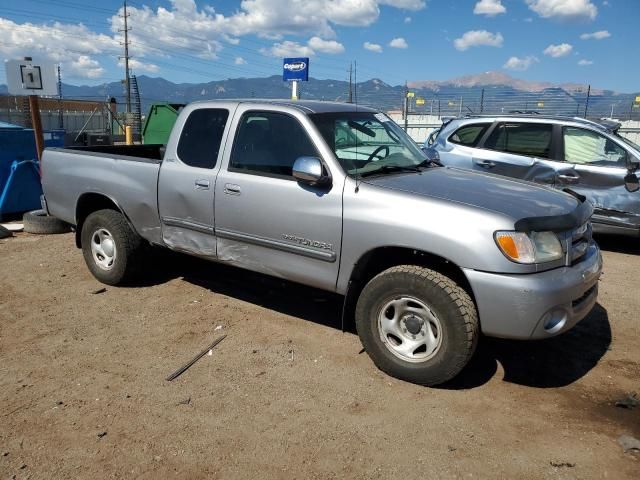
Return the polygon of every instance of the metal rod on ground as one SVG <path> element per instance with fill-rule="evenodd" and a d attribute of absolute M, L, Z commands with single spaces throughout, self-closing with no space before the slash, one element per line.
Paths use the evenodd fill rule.
<path fill-rule="evenodd" d="M 44 149 L 44 142 L 41 119 L 40 111 L 39 107 L 39 103 L 37 95 L 29 95 L 29 105 L 31 116 L 31 121 L 34 131 L 37 155 L 38 161 L 41 161 L 42 153 Z"/>
<path fill-rule="evenodd" d="M 211 350 L 225 338 L 226 338 L 226 334 L 217 339 L 197 355 L 189 362 L 174 372 L 165 379 L 168 381 L 172 381 L 183 373 Z"/>

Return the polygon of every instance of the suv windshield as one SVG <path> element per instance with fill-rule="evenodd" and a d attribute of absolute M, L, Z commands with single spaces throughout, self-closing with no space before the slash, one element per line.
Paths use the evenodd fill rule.
<path fill-rule="evenodd" d="M 350 175 L 355 176 L 401 172 L 406 171 L 419 171 L 419 167 L 425 166 L 427 161 L 424 154 L 406 133 L 385 114 L 369 112 L 338 112 L 332 113 L 310 114 L 310 118 L 314 123 L 346 172 Z"/>

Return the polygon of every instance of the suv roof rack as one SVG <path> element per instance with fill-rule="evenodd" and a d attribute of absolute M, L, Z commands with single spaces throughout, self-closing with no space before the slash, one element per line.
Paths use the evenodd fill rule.
<path fill-rule="evenodd" d="M 602 119 L 598 121 L 591 120 L 575 116 L 561 115 L 541 114 L 537 112 L 530 111 L 526 113 L 517 113 L 513 112 L 507 113 L 485 114 L 466 114 L 457 118 L 529 118 L 538 120 L 542 120 L 546 119 L 553 120 L 567 121 L 585 124 L 610 131 L 614 131 L 620 127 L 620 123 L 606 119 Z"/>

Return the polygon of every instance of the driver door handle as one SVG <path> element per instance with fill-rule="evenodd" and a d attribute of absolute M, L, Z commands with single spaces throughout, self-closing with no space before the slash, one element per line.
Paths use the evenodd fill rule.
<path fill-rule="evenodd" d="M 492 161 L 488 160 L 475 160 L 475 163 L 480 166 L 484 168 L 492 168 L 496 166 L 496 163 Z"/>
<path fill-rule="evenodd" d="M 236 195 L 240 195 L 241 193 L 241 189 L 239 185 L 228 183 L 227 182 L 224 186 L 224 192 L 225 194 Z"/>
<path fill-rule="evenodd" d="M 198 189 L 209 189 L 210 187 L 210 183 L 208 180 L 204 179 L 198 179 L 196 180 L 195 181 L 195 187 Z"/>
<path fill-rule="evenodd" d="M 578 175 L 562 174 L 558 174 L 557 177 L 560 180 L 568 184 L 573 184 L 578 183 L 578 182 L 580 178 Z"/>

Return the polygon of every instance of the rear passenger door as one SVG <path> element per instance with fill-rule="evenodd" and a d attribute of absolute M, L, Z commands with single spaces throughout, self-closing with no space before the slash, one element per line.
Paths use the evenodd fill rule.
<path fill-rule="evenodd" d="M 554 160 L 553 141 L 554 125 L 545 123 L 511 122 L 497 122 L 485 137 L 479 148 L 474 149 L 473 156 L 473 168 L 477 170 L 551 185 L 554 183 L 558 162 Z"/>
<path fill-rule="evenodd" d="M 216 257 L 216 239 L 214 233 L 214 202 L 215 184 L 230 119 L 234 105 L 221 104 L 215 108 L 188 107 L 175 125 L 169 142 L 170 146 L 161 165 L 158 183 L 158 207 L 164 243 L 170 248 L 201 256 Z"/>
<path fill-rule="evenodd" d="M 298 183 L 291 174 L 294 160 L 302 156 L 323 158 L 321 151 L 328 149 L 308 118 L 301 114 L 286 113 L 280 110 L 256 109 L 248 104 L 239 107 L 234 118 L 234 140 L 225 153 L 225 167 L 221 170 L 216 185 L 215 217 L 219 259 L 242 267 L 333 291 L 337 279 L 342 230 L 342 191 L 345 177 L 336 171 L 330 172 L 334 183 L 329 187 L 321 186 L 315 187 Z"/>

